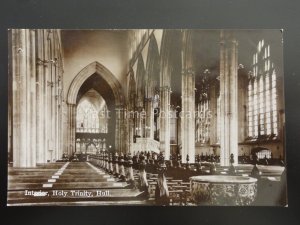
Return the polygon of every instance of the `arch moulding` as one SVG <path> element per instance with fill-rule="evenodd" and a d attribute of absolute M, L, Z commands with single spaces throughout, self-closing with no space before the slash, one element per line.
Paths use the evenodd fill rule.
<path fill-rule="evenodd" d="M 116 78 L 108 69 L 98 62 L 92 62 L 84 68 L 76 75 L 71 84 L 68 91 L 67 96 L 67 116 L 68 124 L 67 139 L 65 149 L 67 150 L 68 154 L 72 154 L 76 151 L 75 147 L 76 121 L 76 103 L 78 93 L 81 87 L 86 80 L 95 73 L 102 77 L 105 80 L 112 90 L 114 96 L 115 102 L 115 108 L 120 108 L 124 107 L 124 100 L 123 95 L 122 88 L 119 82 Z M 118 150 L 122 151 L 122 144 L 120 143 L 122 140 L 122 131 L 120 118 L 116 118 L 115 142 L 115 146 Z"/>
<path fill-rule="evenodd" d="M 84 68 L 76 75 L 71 84 L 68 91 L 67 98 L 67 103 L 70 104 L 76 104 L 76 101 L 79 90 L 83 83 L 92 75 L 96 73 L 104 79 L 112 89 L 114 95 L 115 101 L 116 106 L 121 106 L 124 104 L 124 100 L 122 92 L 122 88 L 119 82 L 116 78 L 108 69 L 98 62 L 97 63 L 96 61 L 91 63 Z"/>

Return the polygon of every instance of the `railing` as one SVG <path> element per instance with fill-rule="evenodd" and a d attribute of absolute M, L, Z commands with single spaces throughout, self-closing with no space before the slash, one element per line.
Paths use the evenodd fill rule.
<path fill-rule="evenodd" d="M 107 133 L 107 129 L 95 128 L 80 128 L 82 127 L 78 128 L 80 127 L 76 128 L 76 132 L 81 133 Z"/>
<path fill-rule="evenodd" d="M 159 149 L 160 143 L 158 141 L 148 138 L 136 138 L 136 143 L 133 143 L 132 147 L 132 151 L 135 152 L 146 151 L 150 151 L 154 152 L 158 154 L 160 152 Z"/>

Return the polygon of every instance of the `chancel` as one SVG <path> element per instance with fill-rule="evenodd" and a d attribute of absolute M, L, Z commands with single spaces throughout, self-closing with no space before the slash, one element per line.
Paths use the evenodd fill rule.
<path fill-rule="evenodd" d="M 285 114 L 283 92 L 283 59 L 282 32 L 278 30 L 218 30 L 176 29 L 79 30 L 38 29 L 10 29 L 9 34 L 9 85 L 8 162 L 8 205 L 209 205 L 256 205 L 287 206 L 285 156 Z"/>

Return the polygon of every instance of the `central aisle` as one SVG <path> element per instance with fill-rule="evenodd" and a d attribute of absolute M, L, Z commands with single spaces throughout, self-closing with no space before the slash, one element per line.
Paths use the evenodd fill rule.
<path fill-rule="evenodd" d="M 145 201 L 141 197 L 142 193 L 137 189 L 130 189 L 126 182 L 120 182 L 115 178 L 105 172 L 101 169 L 97 168 L 88 162 L 68 162 L 66 163 L 54 163 L 41 165 L 36 168 L 21 169 L 13 168 L 9 168 L 8 203 L 8 205 L 32 205 L 40 204 L 45 205 L 49 204 L 62 205 L 94 205 L 121 204 L 125 205 L 136 204 L 145 204 Z"/>

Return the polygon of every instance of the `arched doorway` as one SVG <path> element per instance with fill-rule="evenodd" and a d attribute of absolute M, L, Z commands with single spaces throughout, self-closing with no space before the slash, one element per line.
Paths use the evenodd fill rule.
<path fill-rule="evenodd" d="M 96 140 L 96 144 L 105 139 L 105 146 L 110 146 L 111 151 L 122 151 L 122 145 L 120 145 L 122 130 L 121 122 L 122 124 L 122 116 L 119 115 L 123 112 L 124 100 L 121 86 L 119 82 L 111 72 L 101 64 L 98 62 L 93 62 L 80 71 L 73 80 L 68 91 L 67 99 L 68 111 L 67 115 L 68 119 L 67 146 L 67 150 L 68 154 L 72 154 L 76 152 L 76 144 L 78 137 L 87 140 Z M 89 96 L 92 92 L 94 96 L 99 95 L 104 100 L 107 111 L 107 117 L 109 121 L 107 125 L 107 132 L 88 132 L 84 136 L 78 134 L 81 132 L 76 132 L 78 127 L 77 114 L 77 106 L 83 101 L 89 99 L 89 103 L 95 106 L 95 105 Z M 96 104 L 100 104 L 102 103 L 96 100 Z M 99 126 L 94 127 L 96 131 Z"/>

